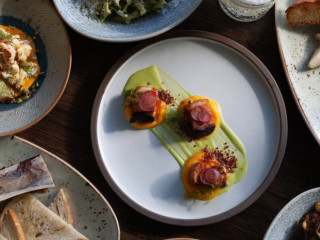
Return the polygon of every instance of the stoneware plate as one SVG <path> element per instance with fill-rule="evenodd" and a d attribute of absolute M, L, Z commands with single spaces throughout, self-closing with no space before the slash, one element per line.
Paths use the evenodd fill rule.
<path fill-rule="evenodd" d="M 107 181 L 123 200 L 138 211 L 154 219 L 168 223 L 179 225 L 203 225 L 223 220 L 236 214 L 243 210 L 255 201 L 267 188 L 278 170 L 282 160 L 285 149 L 287 136 L 287 121 L 284 103 L 280 92 L 273 78 L 264 65 L 251 53 L 245 48 L 231 40 L 216 34 L 204 32 L 191 32 L 187 31 L 174 34 L 143 48 L 137 52 L 131 52 L 117 63 L 106 76 L 97 94 L 92 115 L 91 130 L 94 152 L 101 170 Z M 170 154 L 148 130 L 142 131 L 134 130 L 126 121 L 123 114 L 123 100 L 121 95 L 123 87 L 131 74 L 150 65 L 156 65 L 163 69 L 183 86 L 195 95 L 202 95 L 215 100 L 220 104 L 225 122 L 230 126 L 243 142 L 247 150 L 248 168 L 246 176 L 238 183 L 231 187 L 229 191 L 209 201 L 201 201 L 187 200 L 183 198 L 184 190 L 180 180 L 180 167 Z"/>
<path fill-rule="evenodd" d="M 315 34 L 319 32 L 319 28 L 316 26 L 297 26 L 293 27 L 289 25 L 286 20 L 285 11 L 295 0 L 277 0 L 275 6 L 276 29 L 281 57 L 289 85 L 301 113 L 308 127 L 318 143 L 320 144 L 320 77 L 320 68 L 309 70 L 307 65 L 314 50 L 318 47 L 320 43 L 314 39 Z"/>
<path fill-rule="evenodd" d="M 47 206 L 51 203 L 54 198 L 61 187 L 66 188 L 66 192 L 69 200 L 74 221 L 74 227 L 85 236 L 89 239 L 94 240 L 102 239 L 115 240 L 120 240 L 120 235 L 119 226 L 115 215 L 111 207 L 107 201 L 99 191 L 80 173 L 66 162 L 56 156 L 45 150 L 23 139 L 16 137 L 2 137 L 0 140 L 0 168 L 14 164 L 39 154 L 42 155 L 54 180 L 55 187 L 49 189 L 49 192 L 40 194 L 33 194 Z M 0 205 L 1 209 L 5 204 L 2 202 Z"/>
<path fill-rule="evenodd" d="M 299 239 L 304 239 L 304 236 L 301 237 L 301 226 L 299 226 L 299 223 L 303 217 L 306 213 L 314 208 L 314 203 L 320 201 L 320 188 L 315 188 L 302 193 L 289 202 L 278 214 L 273 221 L 267 231 L 264 237 L 264 240 L 271 240 L 278 239 L 276 240 Z M 300 236 L 300 238 L 297 237 Z"/>
<path fill-rule="evenodd" d="M 17 1 L 7 0 L 0 0 L 0 24 L 13 26 L 18 28 L 25 32 L 30 36 L 37 35 L 35 41 L 36 47 L 38 51 L 37 56 L 41 70 L 46 75 L 38 80 L 40 85 L 32 98 L 18 104 L 8 104 L 0 103 L 0 136 L 10 135 L 26 129 L 41 120 L 55 106 L 62 94 L 66 86 L 69 77 L 71 66 L 71 50 L 68 36 L 64 25 L 59 16 L 56 12 L 52 4 L 47 0 L 33 0 L 32 3 L 28 0 L 21 0 Z"/>
<path fill-rule="evenodd" d="M 167 1 L 167 3 L 161 11 L 142 17 L 135 21 L 133 21 L 129 24 L 119 23 L 112 21 L 107 21 L 103 23 L 100 23 L 86 12 L 81 4 L 82 0 L 78 1 L 72 0 L 52 0 L 65 22 L 72 28 L 79 33 L 87 37 L 97 40 L 115 42 L 127 42 L 140 40 L 152 37 L 168 31 L 183 21 L 199 6 L 202 0 L 173 0 Z"/>

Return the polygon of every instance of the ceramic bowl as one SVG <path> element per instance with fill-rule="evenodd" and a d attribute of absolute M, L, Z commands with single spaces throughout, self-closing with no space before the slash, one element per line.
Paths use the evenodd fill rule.
<path fill-rule="evenodd" d="M 65 187 L 70 205 L 75 228 L 89 239 L 93 240 L 97 239 L 120 240 L 120 234 L 119 225 L 115 214 L 108 202 L 100 192 L 80 173 L 66 162 L 56 156 L 32 143 L 18 137 L 2 137 L 0 140 L 0 168 L 15 164 L 24 160 L 35 156 L 41 154 L 52 176 L 55 186 L 49 189 L 47 193 L 42 193 L 34 194 L 34 196 L 47 206 L 51 203 L 61 187 Z M 0 202 L 0 210 L 4 207 L 6 202 Z"/>
<path fill-rule="evenodd" d="M 300 227 L 298 224 L 306 213 L 313 209 L 315 202 L 320 201 L 320 188 L 315 188 L 302 193 L 289 202 L 278 214 L 275 218 L 271 224 L 264 237 L 264 240 L 271 240 L 278 239 L 276 240 L 298 239 L 295 235 L 299 235 Z"/>
<path fill-rule="evenodd" d="M 202 0 L 170 0 L 160 12 L 141 17 L 141 18 L 128 24 L 118 23 L 111 21 L 107 21 L 104 23 L 100 23 L 95 19 L 89 16 L 82 8 L 81 1 L 69 0 L 52 0 L 65 22 L 72 28 L 79 33 L 85 36 L 96 40 L 114 42 L 127 42 L 140 40 L 152 37 L 168 31 L 183 21 L 198 7 Z"/>
<path fill-rule="evenodd" d="M 58 101 L 62 94 L 66 86 L 70 74 L 71 64 L 71 49 L 69 39 L 64 25 L 59 16 L 56 12 L 52 4 L 47 0 L 33 0 L 32 3 L 27 0 L 11 1 L 13 0 L 0 0 L 0 24 L 13 26 L 25 31 L 27 35 L 32 36 L 38 32 L 35 42 L 38 51 L 37 55 L 41 71 L 45 73 L 45 76 L 39 79 L 40 86 L 32 98 L 18 104 L 0 104 L 0 136 L 11 135 L 26 129 L 36 123 L 49 113 Z"/>

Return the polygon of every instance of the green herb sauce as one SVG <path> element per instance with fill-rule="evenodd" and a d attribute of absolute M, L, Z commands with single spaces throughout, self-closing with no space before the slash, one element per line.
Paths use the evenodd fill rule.
<path fill-rule="evenodd" d="M 237 159 L 237 167 L 234 172 L 235 173 L 230 174 L 228 181 L 228 187 L 221 189 L 221 193 L 226 192 L 233 185 L 241 180 L 245 176 L 247 169 L 247 161 L 245 148 L 242 142 L 225 122 L 221 116 L 220 126 L 210 138 L 206 139 L 193 140 L 191 141 L 182 135 L 177 133 L 180 128 L 177 120 L 179 117 L 177 113 L 177 109 L 180 103 L 185 99 L 193 95 L 188 91 L 162 69 L 156 66 L 151 66 L 134 73 L 128 80 L 124 88 L 123 93 L 124 98 L 128 97 L 132 91 L 136 89 L 137 86 L 151 86 L 160 90 L 168 90 L 173 97 L 175 105 L 171 107 L 168 111 L 166 119 L 163 123 L 151 129 L 150 129 L 162 144 L 171 154 L 182 168 L 186 160 L 187 160 L 195 154 L 202 151 L 206 147 L 212 149 L 216 147 L 226 152 L 234 155 Z"/>

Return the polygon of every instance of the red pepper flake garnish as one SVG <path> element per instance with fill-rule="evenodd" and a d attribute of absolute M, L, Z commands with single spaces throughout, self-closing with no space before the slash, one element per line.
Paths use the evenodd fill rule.
<path fill-rule="evenodd" d="M 160 100 L 164 102 L 168 105 L 174 105 L 174 98 L 170 95 L 169 91 L 161 90 L 158 91 L 158 96 Z"/>
<path fill-rule="evenodd" d="M 216 147 L 215 149 L 208 149 L 207 147 L 202 151 L 205 153 L 204 158 L 205 161 L 210 161 L 215 160 L 219 162 L 221 167 L 225 167 L 228 173 L 233 173 L 235 168 L 237 168 L 237 159 L 234 155 L 230 155 L 229 153 L 226 154 L 225 152 L 220 150 Z"/>

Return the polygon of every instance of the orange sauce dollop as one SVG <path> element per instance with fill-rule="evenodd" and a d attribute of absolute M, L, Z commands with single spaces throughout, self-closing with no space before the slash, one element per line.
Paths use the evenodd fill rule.
<path fill-rule="evenodd" d="M 186 105 L 187 105 L 189 101 L 195 101 L 205 99 L 209 100 L 210 106 L 210 112 L 213 118 L 215 124 L 215 128 L 213 132 L 206 136 L 197 139 L 204 139 L 208 138 L 219 128 L 220 124 L 221 115 L 221 111 L 220 107 L 218 103 L 205 97 L 201 96 L 193 96 L 183 100 L 180 104 L 177 111 L 178 111 L 179 114 L 182 114 Z"/>
<path fill-rule="evenodd" d="M 204 163 L 205 164 L 209 167 L 221 166 L 219 165 L 221 164 L 217 161 L 211 161 L 205 160 L 205 152 L 201 152 L 197 153 L 186 161 L 181 171 L 181 180 L 183 185 L 185 189 L 185 193 L 184 198 L 188 199 L 209 200 L 215 197 L 220 193 L 221 189 L 219 188 L 214 188 L 211 186 L 204 185 L 200 184 L 196 184 L 192 183 L 191 178 L 191 173 L 192 167 L 195 163 L 200 162 Z M 228 175 L 230 174 L 227 174 L 227 181 L 228 179 Z"/>
<path fill-rule="evenodd" d="M 167 111 L 167 104 L 159 99 L 157 99 L 154 116 L 155 120 L 153 122 L 147 123 L 141 123 L 137 122 L 133 123 L 130 123 L 134 128 L 139 129 L 146 129 L 154 127 L 160 124 L 165 120 Z M 125 101 L 124 105 L 125 105 L 124 112 L 125 118 L 129 123 L 132 115 L 132 105 L 128 98 Z"/>

